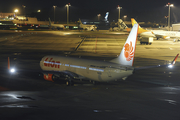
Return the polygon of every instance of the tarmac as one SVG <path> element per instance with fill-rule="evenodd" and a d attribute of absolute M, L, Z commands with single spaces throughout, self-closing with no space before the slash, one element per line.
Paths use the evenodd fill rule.
<path fill-rule="evenodd" d="M 36 120 L 43 119 L 43 120 L 50 119 L 70 119 L 91 120 L 102 119 L 107 120 L 112 119 L 117 120 L 121 119 L 132 120 L 157 120 L 161 119 L 166 120 L 179 120 L 180 118 L 179 111 L 180 113 L 180 85 L 179 78 L 180 68 L 179 59 L 178 57 L 177 62 L 173 68 L 162 67 L 139 70 L 125 80 L 121 80 L 95 85 L 89 82 L 81 82 L 77 83 L 73 86 L 67 86 L 64 84 L 50 82 L 43 79 L 37 71 L 40 70 L 39 62 L 44 55 L 57 55 L 79 57 L 88 59 L 103 60 L 108 61 L 116 57 L 120 52 L 127 37 L 127 33 L 100 31 L 93 32 L 75 31 L 1 31 L 0 33 L 0 51 L 1 55 L 0 64 L 1 77 L 0 84 L 0 118 L 4 120 L 9 120 L 20 119 L 27 120 L 32 119 Z M 172 61 L 179 51 L 179 42 L 173 42 L 173 40 L 154 40 L 153 45 L 140 45 L 139 41 L 137 41 L 134 65 L 137 68 L 142 66 L 161 65 L 167 64 Z M 7 71 L 7 57 L 10 57 L 11 63 L 14 66 L 25 70 L 22 72 L 15 75 L 10 75 Z"/>

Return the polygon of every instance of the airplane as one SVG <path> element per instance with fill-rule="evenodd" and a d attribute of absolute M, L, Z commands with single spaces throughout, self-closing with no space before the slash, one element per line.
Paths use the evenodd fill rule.
<path fill-rule="evenodd" d="M 118 19 L 117 25 L 118 23 L 118 27 L 115 27 L 114 26 L 113 31 L 123 31 L 130 32 L 131 29 L 127 27 L 127 26 L 123 21 L 122 19 Z"/>
<path fill-rule="evenodd" d="M 80 26 L 79 24 L 80 28 L 83 28 L 84 30 L 91 31 L 95 31 L 97 29 L 96 25 L 86 25 L 82 24 L 81 20 L 79 19 Z"/>
<path fill-rule="evenodd" d="M 53 29 L 64 29 L 64 25 L 62 24 L 53 24 L 51 23 L 51 19 L 49 17 L 49 27 Z"/>
<path fill-rule="evenodd" d="M 179 41 L 180 39 L 180 32 L 171 31 L 157 30 L 146 30 L 142 28 L 139 26 L 138 34 L 142 37 L 154 37 L 158 39 L 160 38 L 167 39 L 173 38 L 175 42 L 176 41 Z M 133 18 L 131 18 L 132 26 L 135 24 L 137 24 L 136 20 Z"/>
<path fill-rule="evenodd" d="M 74 84 L 74 82 L 73 81 L 82 79 L 85 80 L 91 80 L 94 82 L 92 83 L 101 82 L 106 82 L 121 79 L 125 80 L 127 77 L 133 74 L 135 69 L 142 69 L 140 68 L 134 68 L 133 66 L 135 53 L 137 37 L 137 34 L 139 26 L 138 24 L 134 24 L 134 25 L 118 57 L 108 62 L 109 61 L 100 61 L 85 59 L 69 57 L 58 56 L 52 55 L 48 55 L 43 57 L 40 62 L 40 67 L 41 67 L 44 79 L 50 81 L 54 82 L 58 80 L 60 80 L 61 76 L 66 78 L 66 85 L 70 86 Z M 179 54 L 177 54 L 171 64 L 165 66 L 172 67 L 174 65 Z M 16 70 L 10 67 L 9 57 L 8 60 L 8 67 L 9 71 L 14 72 Z M 160 65 L 156 66 L 153 67 L 159 67 Z"/>

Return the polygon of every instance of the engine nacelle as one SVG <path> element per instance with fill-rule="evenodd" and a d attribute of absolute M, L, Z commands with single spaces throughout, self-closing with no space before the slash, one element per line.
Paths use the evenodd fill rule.
<path fill-rule="evenodd" d="M 54 82 L 52 76 L 53 78 L 53 74 L 44 74 L 44 79 L 50 81 Z"/>

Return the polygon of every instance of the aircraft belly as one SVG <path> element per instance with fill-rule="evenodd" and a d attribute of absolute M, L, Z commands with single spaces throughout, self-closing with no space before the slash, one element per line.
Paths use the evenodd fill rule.
<path fill-rule="evenodd" d="M 133 74 L 133 70 L 126 70 L 128 71 L 123 71 L 117 74 L 118 73 L 114 73 L 114 75 L 112 72 L 112 76 L 115 78 L 113 79 L 123 79 L 121 78 L 129 76 Z"/>
<path fill-rule="evenodd" d="M 65 59 L 64 61 L 62 60 L 58 60 L 61 58 L 56 58 L 56 59 L 51 56 L 49 57 L 46 56 L 46 57 L 40 61 L 40 66 L 42 69 L 43 70 L 47 71 L 51 71 L 52 74 L 54 70 L 55 75 L 56 74 L 59 74 L 56 72 L 61 72 L 65 71 L 76 74 L 77 75 L 82 76 L 87 79 L 102 82 L 111 81 L 123 78 L 124 77 L 131 75 L 133 70 L 128 69 L 128 70 L 121 68 L 122 69 L 118 68 L 109 67 L 101 68 L 97 66 L 89 66 L 85 63 L 83 64 L 85 65 L 79 65 L 79 59 L 77 63 L 75 61 L 73 64 Z M 91 63 L 92 65 L 94 64 L 92 63 Z M 64 59 L 63 57 L 62 59 Z M 88 61 L 84 61 L 86 62 Z M 88 62 L 89 64 L 89 61 Z M 65 64 L 66 63 L 68 64 Z"/>
<path fill-rule="evenodd" d="M 123 71 L 119 73 L 120 72 L 116 73 L 118 72 L 113 72 L 109 74 L 109 72 L 101 72 L 89 71 L 88 73 L 85 71 L 79 71 L 76 73 L 87 78 L 91 80 L 102 82 L 112 81 L 115 80 L 120 79 L 124 77 L 128 76 L 132 74 L 132 70 L 127 70 L 129 71 Z"/>

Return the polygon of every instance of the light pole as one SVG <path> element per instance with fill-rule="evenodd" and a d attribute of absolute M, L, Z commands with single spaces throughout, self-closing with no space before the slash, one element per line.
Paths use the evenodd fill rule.
<path fill-rule="evenodd" d="M 69 25 L 69 6 L 71 6 L 69 2 L 67 5 L 66 3 L 67 11 L 67 25 L 69 29 L 68 23 Z"/>
<path fill-rule="evenodd" d="M 16 9 L 14 10 L 15 16 L 16 16 L 19 11 L 20 10 Z"/>
<path fill-rule="evenodd" d="M 174 5 L 169 3 L 165 5 L 169 7 L 168 14 L 168 26 L 170 32 L 170 7 L 173 7 Z"/>
<path fill-rule="evenodd" d="M 96 15 L 98 16 L 98 21 L 99 21 L 101 14 Z"/>
<path fill-rule="evenodd" d="M 168 23 L 167 20 L 168 16 L 165 16 L 166 22 L 166 27 Z"/>
<path fill-rule="evenodd" d="M 26 17 L 25 11 L 25 7 L 27 6 L 23 5 L 22 6 L 24 9 L 24 13 L 23 20 L 24 20 L 25 15 Z"/>
<path fill-rule="evenodd" d="M 25 7 L 27 6 L 23 5 L 22 6 L 24 10 L 24 17 L 26 15 L 25 11 Z"/>
<path fill-rule="evenodd" d="M 117 9 L 119 9 L 119 15 L 118 19 L 120 19 L 120 9 L 123 8 L 118 5 Z"/>
<path fill-rule="evenodd" d="M 125 21 L 127 17 L 127 15 L 125 15 L 123 16 L 124 20 Z"/>
<path fill-rule="evenodd" d="M 54 10 L 54 25 L 55 23 L 55 8 L 58 6 L 53 6 Z"/>

